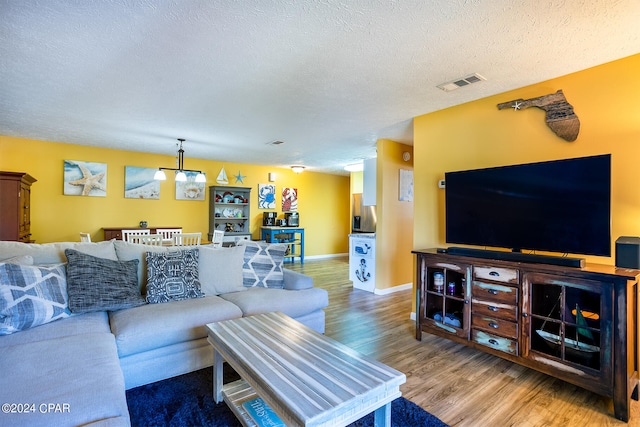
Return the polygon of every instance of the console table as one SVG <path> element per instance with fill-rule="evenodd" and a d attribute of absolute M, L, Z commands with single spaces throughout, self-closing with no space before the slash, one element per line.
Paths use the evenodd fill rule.
<path fill-rule="evenodd" d="M 122 231 L 123 229 L 127 230 L 132 229 L 139 229 L 139 226 L 132 226 L 130 227 L 103 227 L 104 235 L 104 240 L 108 241 L 112 239 L 122 240 Z M 153 227 L 147 227 L 150 231 L 151 234 L 156 234 L 156 229 L 176 229 L 183 228 L 179 226 L 169 227 L 165 227 L 155 226 Z"/>
<path fill-rule="evenodd" d="M 638 303 L 640 271 L 589 263 L 582 267 L 569 267 L 486 259 L 441 253 L 434 249 L 412 251 L 416 256 L 416 339 L 421 340 L 423 331 L 440 336 L 528 367 L 613 399 L 615 417 L 626 422 L 630 415 L 630 399 L 638 400 L 638 367 L 640 360 L 638 351 L 638 325 L 640 317 Z"/>
<path fill-rule="evenodd" d="M 270 243 L 289 243 L 289 250 L 285 255 L 285 259 L 289 259 L 293 262 L 298 256 L 302 265 L 304 262 L 304 228 L 290 227 L 274 227 L 266 226 L 261 228 L 261 240 L 264 240 Z M 285 239 L 279 238 L 278 235 L 289 235 L 290 237 Z"/>

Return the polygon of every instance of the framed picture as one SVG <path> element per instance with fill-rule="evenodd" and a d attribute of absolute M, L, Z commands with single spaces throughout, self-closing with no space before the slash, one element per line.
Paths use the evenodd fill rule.
<path fill-rule="evenodd" d="M 258 184 L 258 203 L 259 201 L 258 209 L 275 209 L 276 207 L 275 184 Z"/>
<path fill-rule="evenodd" d="M 106 197 L 107 185 L 107 164 L 70 160 L 64 160 L 63 191 L 63 195 L 83 196 Z"/>
<path fill-rule="evenodd" d="M 407 170 L 399 169 L 399 201 L 413 202 L 413 170 Z"/>
<path fill-rule="evenodd" d="M 156 168 L 146 168 L 131 166 L 125 166 L 125 198 L 144 199 L 160 199 L 160 181 L 153 179 L 154 175 L 157 170 Z"/>
<path fill-rule="evenodd" d="M 283 188 L 282 193 L 282 212 L 288 212 L 297 211 L 298 205 L 298 192 L 296 188 L 290 188 L 286 187 L 288 188 Z"/>
<path fill-rule="evenodd" d="M 176 182 L 176 200 L 205 200 L 205 183 L 201 183 L 195 182 L 195 178 L 198 173 L 196 172 L 185 172 L 187 177 L 187 181 L 181 182 Z"/>

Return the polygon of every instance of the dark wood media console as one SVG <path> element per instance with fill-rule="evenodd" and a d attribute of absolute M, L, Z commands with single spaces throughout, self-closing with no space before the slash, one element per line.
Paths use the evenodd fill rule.
<path fill-rule="evenodd" d="M 630 399 L 638 400 L 639 362 L 638 339 L 638 299 L 640 271 L 588 263 L 580 268 L 498 260 L 441 253 L 434 249 L 412 251 L 416 256 L 416 339 L 421 340 L 423 332 L 438 335 L 536 370 L 613 399 L 615 417 L 626 422 L 630 415 Z"/>

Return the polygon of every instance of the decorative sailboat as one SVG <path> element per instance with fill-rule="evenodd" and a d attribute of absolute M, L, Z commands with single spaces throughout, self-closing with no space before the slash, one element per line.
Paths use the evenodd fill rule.
<path fill-rule="evenodd" d="M 229 181 L 225 170 L 223 166 L 216 179 L 216 181 L 218 184 L 222 184 L 224 185 L 229 184 Z"/>
<path fill-rule="evenodd" d="M 546 319 L 543 323 L 541 328 L 536 330 L 536 333 L 548 343 L 552 348 L 557 349 L 563 341 L 566 352 L 575 356 L 584 357 L 588 357 L 595 353 L 600 353 L 600 347 L 580 341 L 580 338 L 594 342 L 594 337 L 592 333 L 589 329 L 583 313 L 577 303 L 575 309 L 571 311 L 576 317 L 576 330 L 575 339 L 564 336 L 564 340 L 559 336 L 544 330 Z M 598 314 L 587 312 L 590 319 L 599 319 Z M 549 315 L 550 316 L 556 306 L 553 307 Z"/>

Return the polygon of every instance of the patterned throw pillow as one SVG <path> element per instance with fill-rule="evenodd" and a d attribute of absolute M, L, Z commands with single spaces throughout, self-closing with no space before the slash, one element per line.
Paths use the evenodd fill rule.
<path fill-rule="evenodd" d="M 198 269 L 199 249 L 188 249 L 171 252 L 147 252 L 146 257 L 148 278 L 146 299 L 148 303 L 162 303 L 203 297 L 198 275 Z"/>
<path fill-rule="evenodd" d="M 247 287 L 284 288 L 283 261 L 285 253 L 287 249 L 288 244 L 270 244 L 263 242 L 259 242 L 244 240 L 238 241 L 238 246 L 246 246 L 244 257 L 243 272 L 243 285 Z"/>
<path fill-rule="evenodd" d="M 6 335 L 71 316 L 68 306 L 65 271 L 64 264 L 41 266 L 32 266 L 9 263 L 0 263 L 0 335 Z"/>
<path fill-rule="evenodd" d="M 66 249 L 65 254 L 68 260 L 67 269 L 67 274 L 69 302 L 69 308 L 74 313 L 86 313 L 96 311 L 116 310 L 144 305 L 145 301 L 140 293 L 137 284 L 137 270 L 138 260 L 124 261 L 118 261 L 92 256 L 73 249 Z"/>
<path fill-rule="evenodd" d="M 28 255 L 18 255 L 20 256 L 15 256 L 11 258 L 0 261 L 3 263 L 19 264 L 24 265 L 34 265 L 34 261 L 32 256 Z"/>

